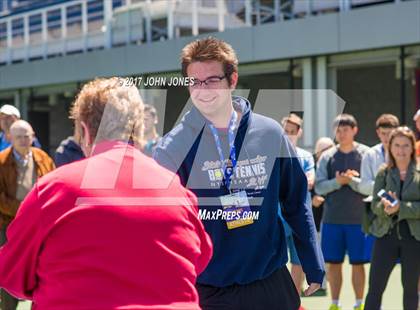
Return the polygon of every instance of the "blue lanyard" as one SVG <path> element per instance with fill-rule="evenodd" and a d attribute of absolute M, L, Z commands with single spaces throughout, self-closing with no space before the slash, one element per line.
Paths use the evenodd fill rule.
<path fill-rule="evenodd" d="M 223 153 L 219 136 L 217 130 L 213 124 L 208 124 L 213 134 L 217 150 L 219 154 L 220 159 L 222 168 L 224 173 L 224 177 L 226 188 L 230 191 L 230 184 L 233 173 L 237 163 L 236 156 L 236 152 L 234 142 L 235 139 L 234 132 L 238 116 L 234 110 L 229 123 L 228 129 L 229 149 L 230 149 L 229 153 L 229 157 L 228 164 L 225 164 L 225 159 Z"/>

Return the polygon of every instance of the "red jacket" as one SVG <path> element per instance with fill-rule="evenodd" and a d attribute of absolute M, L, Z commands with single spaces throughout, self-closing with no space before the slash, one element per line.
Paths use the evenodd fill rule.
<path fill-rule="evenodd" d="M 104 142 L 96 147 L 94 156 L 59 168 L 41 179 L 23 202 L 7 232 L 8 242 L 0 251 L 0 286 L 18 297 L 34 300 L 34 309 L 147 309 L 199 309 L 198 296 L 194 285 L 198 274 L 205 268 L 212 254 L 211 242 L 198 217 L 196 197 L 180 185 L 178 178 L 132 147 L 120 142 Z"/>

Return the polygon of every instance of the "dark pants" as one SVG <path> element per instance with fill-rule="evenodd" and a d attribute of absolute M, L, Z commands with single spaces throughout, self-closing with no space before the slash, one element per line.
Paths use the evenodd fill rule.
<path fill-rule="evenodd" d="M 399 257 L 401 265 L 403 292 L 403 302 L 404 310 L 417 310 L 418 302 L 418 297 L 417 286 L 420 273 L 419 254 L 420 256 L 420 241 L 418 241 L 411 236 L 408 225 L 406 221 L 402 221 L 393 228 L 390 234 L 375 240 L 369 278 L 369 288 L 365 304 L 365 310 L 379 310 L 381 305 L 382 296 L 387 284 L 390 275 Z"/>
<path fill-rule="evenodd" d="M 277 309 L 286 310 L 297 310 L 300 305 L 300 299 L 289 272 L 285 266 L 272 273 L 268 278 L 243 285 L 236 285 L 220 288 L 201 284 L 197 284 L 197 288 L 200 300 L 200 305 L 203 310 L 249 310 L 262 309 L 273 310 Z"/>
<path fill-rule="evenodd" d="M 0 289 L 1 305 L 0 309 L 5 310 L 14 310 L 17 308 L 18 300 L 13 296 L 7 293 L 4 289 Z M 6 231 L 7 227 L 6 227 L 0 230 L 0 246 L 4 245 L 7 241 L 6 236 Z"/>

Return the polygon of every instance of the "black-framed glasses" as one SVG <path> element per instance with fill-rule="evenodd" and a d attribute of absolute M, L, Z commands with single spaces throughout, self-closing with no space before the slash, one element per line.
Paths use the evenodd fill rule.
<path fill-rule="evenodd" d="M 226 75 L 222 75 L 224 76 L 211 76 L 204 80 L 200 80 L 196 78 L 193 79 L 191 85 L 190 83 L 190 87 L 196 88 L 196 87 L 204 85 L 211 87 L 214 87 L 218 85 L 222 80 L 226 78 Z"/>

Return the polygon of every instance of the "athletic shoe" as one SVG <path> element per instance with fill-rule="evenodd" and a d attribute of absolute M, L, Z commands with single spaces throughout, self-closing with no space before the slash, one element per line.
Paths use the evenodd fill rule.
<path fill-rule="evenodd" d="M 342 310 L 342 308 L 341 307 L 336 305 L 337 304 L 331 304 L 329 308 L 329 310 Z"/>
<path fill-rule="evenodd" d="M 364 310 L 364 304 L 362 304 L 356 307 L 355 305 L 354 310 Z"/>

